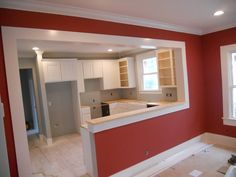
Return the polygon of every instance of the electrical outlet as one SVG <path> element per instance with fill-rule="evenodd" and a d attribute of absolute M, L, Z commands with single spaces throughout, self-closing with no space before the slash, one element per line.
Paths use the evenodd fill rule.
<path fill-rule="evenodd" d="M 172 97 L 172 93 L 166 93 L 166 97 Z"/>
<path fill-rule="evenodd" d="M 149 155 L 149 151 L 147 150 L 143 153 L 147 156 Z"/>
<path fill-rule="evenodd" d="M 52 102 L 50 100 L 48 103 L 48 106 L 52 106 Z"/>
<path fill-rule="evenodd" d="M 54 128 L 58 128 L 59 126 L 59 124 L 54 124 Z"/>

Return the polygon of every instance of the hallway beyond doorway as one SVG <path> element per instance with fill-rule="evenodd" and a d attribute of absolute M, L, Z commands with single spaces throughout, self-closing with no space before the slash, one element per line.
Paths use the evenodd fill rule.
<path fill-rule="evenodd" d="M 53 139 L 53 145 L 46 145 L 46 143 L 40 142 L 39 138 L 33 137 L 29 140 L 29 148 L 32 167 L 32 171 L 33 177 L 74 177 L 86 176 L 86 169 L 84 164 L 82 144 L 81 138 L 79 134 L 68 134 L 68 135 L 57 137 Z"/>

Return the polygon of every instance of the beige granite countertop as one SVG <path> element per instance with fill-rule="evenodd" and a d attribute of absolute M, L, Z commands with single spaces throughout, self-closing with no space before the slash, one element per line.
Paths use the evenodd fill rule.
<path fill-rule="evenodd" d="M 159 105 L 163 105 L 173 103 L 175 102 L 160 101 L 156 102 L 150 102 L 141 100 L 129 99 L 117 99 L 119 100 L 104 101 L 102 102 L 110 104 L 114 103 L 118 103 L 116 102 L 121 103 L 138 103 L 143 104 L 154 103 Z"/>
<path fill-rule="evenodd" d="M 108 104 L 120 102 L 121 103 L 126 103 L 133 102 L 142 103 L 146 104 L 146 102 L 141 100 L 129 99 L 118 99 L 116 100 L 107 101 L 103 101 L 104 103 L 108 103 Z"/>

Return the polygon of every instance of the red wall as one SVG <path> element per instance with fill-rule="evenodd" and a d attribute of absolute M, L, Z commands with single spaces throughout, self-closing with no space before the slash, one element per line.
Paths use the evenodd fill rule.
<path fill-rule="evenodd" d="M 177 40 L 186 42 L 187 61 L 190 99 L 190 109 L 185 110 L 148 120 L 102 132 L 95 134 L 95 138 L 99 176 L 104 177 L 119 171 L 157 154 L 200 134 L 205 132 L 205 116 L 204 81 L 202 53 L 202 44 L 201 37 L 194 35 L 150 28 L 122 24 L 82 18 L 30 12 L 4 9 L 0 9 L 0 20 L 1 26 L 10 26 L 25 27 L 60 30 L 109 34 L 128 36 L 133 36 L 149 38 Z M 2 93 L 8 104 L 8 96 L 6 90 L 6 86 L 5 73 L 3 65 L 3 56 L 0 54 L 1 70 L 1 90 L 5 90 Z M 7 114 L 7 120 L 6 124 L 7 131 L 12 132 L 10 118 L 10 114 Z M 8 144 L 10 159 L 15 162 L 15 155 Z M 150 154 L 147 156 L 143 155 L 145 150 L 149 150 Z M 13 143 L 12 136 L 8 136 L 8 141 Z M 6 110 L 9 110 L 9 104 L 6 105 Z M 17 176 L 16 174 L 11 176 Z"/>
<path fill-rule="evenodd" d="M 236 28 L 226 30 L 209 34 L 202 36 L 203 49 L 204 63 L 204 69 L 205 73 L 204 75 L 205 79 L 206 93 L 206 106 L 207 104 L 206 119 L 207 131 L 213 133 L 234 137 L 236 137 L 236 127 L 228 126 L 224 126 L 222 118 L 223 117 L 222 96 L 222 82 L 221 77 L 220 54 L 220 46 L 224 45 L 235 44 L 236 42 Z"/>
<path fill-rule="evenodd" d="M 191 37 L 189 38 L 179 38 L 179 40 L 183 40 L 186 42 L 187 52 L 187 60 L 188 74 L 190 98 L 190 109 L 170 114 L 149 120 L 144 121 L 113 129 L 101 132 L 95 134 L 96 148 L 99 175 L 103 177 L 108 176 L 112 174 L 135 164 L 160 153 L 193 137 L 205 132 L 204 122 L 205 118 L 204 111 L 205 106 L 202 58 L 201 53 L 202 49 L 201 42 L 198 37 Z M 150 154 L 146 157 L 145 150 L 149 150 Z"/>

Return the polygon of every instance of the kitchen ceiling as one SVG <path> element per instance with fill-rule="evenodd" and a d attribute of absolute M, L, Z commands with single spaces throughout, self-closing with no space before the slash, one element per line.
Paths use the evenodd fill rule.
<path fill-rule="evenodd" d="M 120 45 L 116 44 L 93 43 L 77 42 L 54 41 L 45 41 L 39 40 L 35 41 L 31 40 L 19 40 L 17 43 L 17 47 L 18 51 L 26 52 L 28 51 L 32 51 L 32 48 L 36 46 L 37 47 L 41 50 L 47 52 L 69 52 L 88 53 L 105 53 L 109 52 L 106 50 L 111 49 L 113 49 L 111 53 L 115 53 L 129 51 L 138 48 L 137 46 Z"/>
<path fill-rule="evenodd" d="M 37 54 L 33 51 L 33 47 L 37 47 L 40 50 L 44 52 L 44 56 L 50 58 L 69 58 L 87 58 L 85 59 L 96 58 L 114 58 L 141 53 L 148 50 L 149 49 L 143 49 L 136 45 L 128 45 L 109 43 L 98 43 L 76 42 L 55 41 L 35 40 L 18 40 L 17 42 L 17 46 L 18 54 L 20 58 L 29 57 L 33 57 Z M 108 53 L 108 49 L 112 49 L 112 51 Z"/>
<path fill-rule="evenodd" d="M 155 27 L 163 29 L 186 32 L 196 34 L 202 34 L 211 32 L 236 26 L 236 0 L 159 0 L 145 0 L 147 1 L 139 0 L 98 0 L 94 1 L 82 0 L 13 0 L 2 0 L 0 3 L 0 7 L 5 7 L 26 10 L 55 13 L 59 14 L 79 16 L 91 18 L 139 25 Z M 213 16 L 213 13 L 218 10 L 223 10 L 225 13 L 221 16 Z"/>

